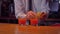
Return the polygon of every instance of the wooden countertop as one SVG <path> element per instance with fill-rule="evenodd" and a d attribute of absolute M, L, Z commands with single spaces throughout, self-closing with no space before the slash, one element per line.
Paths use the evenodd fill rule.
<path fill-rule="evenodd" d="M 0 34 L 60 34 L 60 26 L 56 27 L 58 26 L 21 26 L 17 24 L 4 24 L 0 23 Z"/>

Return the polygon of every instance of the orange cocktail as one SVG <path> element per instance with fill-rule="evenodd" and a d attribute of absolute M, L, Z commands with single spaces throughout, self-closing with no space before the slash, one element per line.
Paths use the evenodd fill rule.
<path fill-rule="evenodd" d="M 26 25 L 26 19 L 23 19 L 19 18 L 18 21 L 19 24 L 22 25 L 20 24 Z"/>
<path fill-rule="evenodd" d="M 21 25 L 26 25 L 26 17 L 24 17 L 25 15 L 22 16 L 22 17 L 18 17 L 18 23 Z"/>
<path fill-rule="evenodd" d="M 30 18 L 30 24 L 33 25 L 38 25 L 38 20 L 37 16 L 32 17 L 34 18 Z"/>
<path fill-rule="evenodd" d="M 38 19 L 36 18 L 34 19 L 30 19 L 31 26 L 32 25 L 38 25 Z"/>

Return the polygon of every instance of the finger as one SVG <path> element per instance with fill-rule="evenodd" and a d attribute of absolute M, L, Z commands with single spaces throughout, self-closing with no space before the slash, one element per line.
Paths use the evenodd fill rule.
<path fill-rule="evenodd" d="M 37 14 L 33 13 L 28 13 L 27 15 L 33 16 L 31 15 L 35 16 Z"/>

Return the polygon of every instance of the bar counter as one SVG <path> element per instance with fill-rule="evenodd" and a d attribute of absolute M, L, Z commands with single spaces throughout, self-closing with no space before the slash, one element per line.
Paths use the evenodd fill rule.
<path fill-rule="evenodd" d="M 30 26 L 32 25 L 26 26 L 21 26 L 18 24 L 12 24 L 4 23 L 0 23 L 0 34 L 60 34 L 60 26 Z"/>

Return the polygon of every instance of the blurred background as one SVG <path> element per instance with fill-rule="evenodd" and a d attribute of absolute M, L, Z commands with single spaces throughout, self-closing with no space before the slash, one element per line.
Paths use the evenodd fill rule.
<path fill-rule="evenodd" d="M 18 19 L 15 18 L 15 11 L 14 4 L 14 0 L 0 0 L 0 23 L 12 23 L 17 24 L 18 23 Z M 60 19 L 60 0 L 50 0 L 53 1 L 49 3 L 49 6 L 51 10 L 50 11 L 48 19 Z M 60 22 L 60 21 L 56 21 L 59 22 Z M 50 22 L 51 22 L 51 21 L 50 20 Z M 54 22 L 55 22 L 55 21 L 54 20 Z"/>

